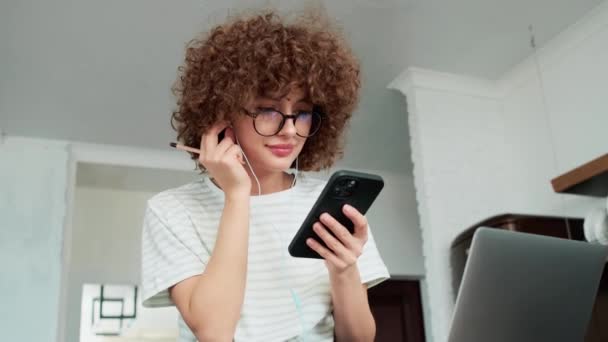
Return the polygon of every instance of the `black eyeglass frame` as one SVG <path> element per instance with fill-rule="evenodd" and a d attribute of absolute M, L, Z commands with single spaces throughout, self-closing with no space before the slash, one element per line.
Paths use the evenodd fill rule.
<path fill-rule="evenodd" d="M 312 111 L 303 111 L 299 113 L 287 115 L 282 112 L 274 108 L 270 107 L 261 107 L 257 108 L 258 112 L 252 112 L 245 108 L 242 108 L 246 114 L 254 119 L 253 122 L 254 130 L 260 135 L 266 137 L 277 135 L 282 129 L 287 119 L 292 119 L 295 127 L 296 121 L 300 115 L 307 114 L 312 114 L 311 123 L 311 129 L 315 120 L 318 120 L 318 123 L 314 131 L 305 136 L 300 134 L 296 131 L 296 135 L 304 138 L 308 138 L 316 134 L 319 130 L 322 124 L 323 120 L 322 121 L 323 113 L 319 110 L 318 106 L 314 106 Z M 257 128 L 255 122 L 257 117 L 261 114 L 261 110 L 270 110 L 274 111 L 278 113 L 282 116 L 282 120 L 277 129 L 274 133 L 269 135 L 260 133 Z"/>

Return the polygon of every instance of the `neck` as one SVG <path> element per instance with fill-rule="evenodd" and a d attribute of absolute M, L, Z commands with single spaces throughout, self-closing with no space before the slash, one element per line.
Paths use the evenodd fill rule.
<path fill-rule="evenodd" d="M 261 170 L 256 170 L 255 176 L 256 175 L 261 187 L 261 194 L 268 194 L 286 190 L 292 187 L 293 180 L 293 176 L 287 173 L 282 171 L 276 172 L 265 172 Z M 250 177 L 252 185 L 251 191 L 251 195 L 255 196 L 259 194 L 258 185 L 255 178 L 249 169 L 247 171 Z"/>
<path fill-rule="evenodd" d="M 277 192 L 286 190 L 290 188 L 293 181 L 293 176 L 283 171 L 279 172 L 262 172 L 256 170 L 256 175 L 262 189 L 262 195 L 271 194 Z M 256 196 L 259 194 L 258 185 L 252 173 L 248 169 L 249 176 L 251 179 L 251 195 Z"/>
<path fill-rule="evenodd" d="M 260 183 L 261 189 L 261 194 L 264 195 L 286 190 L 292 187 L 294 176 L 285 172 L 264 173 L 264 174 L 258 171 L 256 175 Z M 250 170 L 246 170 L 251 180 L 252 185 L 250 194 L 253 196 L 259 195 L 258 184 Z M 214 179 L 210 179 L 217 187 L 221 189 L 221 187 Z"/>

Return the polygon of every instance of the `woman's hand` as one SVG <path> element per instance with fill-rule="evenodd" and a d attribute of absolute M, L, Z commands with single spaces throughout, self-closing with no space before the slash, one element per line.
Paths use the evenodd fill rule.
<path fill-rule="evenodd" d="M 342 208 L 344 213 L 354 224 L 354 233 L 352 234 L 341 224 L 330 215 L 326 213 L 322 214 L 320 218 L 321 222 L 316 222 L 313 226 L 314 231 L 324 242 L 327 246 L 327 248 L 311 238 L 307 240 L 307 245 L 318 253 L 324 258 L 330 274 L 334 276 L 343 274 L 352 269 L 356 269 L 356 263 L 363 250 L 363 248 L 368 238 L 368 226 L 367 219 L 357 210 L 350 205 L 346 205 Z M 335 237 L 328 232 L 332 231 Z"/>
<path fill-rule="evenodd" d="M 208 171 L 227 196 L 249 195 L 251 191 L 251 181 L 243 165 L 244 163 L 241 149 L 235 142 L 235 137 L 234 132 L 227 122 L 220 122 L 211 127 L 209 131 L 201 136 L 201 153 L 198 160 Z M 224 139 L 218 143 L 219 133 L 225 129 Z"/>

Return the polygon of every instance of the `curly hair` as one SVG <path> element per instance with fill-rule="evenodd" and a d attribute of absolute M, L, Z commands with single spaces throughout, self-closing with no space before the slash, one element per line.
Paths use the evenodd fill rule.
<path fill-rule="evenodd" d="M 286 23 L 274 11 L 267 11 L 260 14 L 236 17 L 187 43 L 184 65 L 178 68 L 179 76 L 172 89 L 177 99 L 177 108 L 172 114 L 171 125 L 177 132 L 177 140 L 189 146 L 199 148 L 201 136 L 220 120 L 230 120 L 242 112 L 242 107 L 257 96 L 275 92 L 283 92 L 294 86 L 300 87 L 307 93 L 309 100 L 323 113 L 321 129 L 313 136 L 308 138 L 298 159 L 300 170 L 315 171 L 328 168 L 343 155 L 343 133 L 358 102 L 360 83 L 360 73 L 359 64 L 344 38 L 325 21 L 321 20 L 307 20 L 303 15 L 292 23 Z M 191 154 L 193 161 L 198 158 L 198 154 Z M 197 165 L 201 171 L 205 172 L 203 165 Z"/>

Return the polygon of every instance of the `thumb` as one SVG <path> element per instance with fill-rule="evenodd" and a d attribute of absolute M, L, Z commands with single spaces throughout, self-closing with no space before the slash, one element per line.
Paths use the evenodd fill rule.
<path fill-rule="evenodd" d="M 368 238 L 368 228 L 367 224 L 355 224 L 353 236 L 354 236 L 359 239 L 365 240 L 365 242 Z"/>
<path fill-rule="evenodd" d="M 368 225 L 366 217 L 353 207 L 347 204 L 343 207 L 343 211 L 346 216 L 352 221 L 354 225 L 354 229 L 353 236 L 360 239 L 366 240 L 368 233 Z"/>

